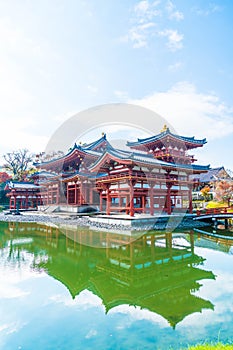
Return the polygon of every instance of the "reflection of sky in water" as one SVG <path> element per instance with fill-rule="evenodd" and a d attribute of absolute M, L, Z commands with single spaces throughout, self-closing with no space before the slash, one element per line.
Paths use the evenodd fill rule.
<path fill-rule="evenodd" d="M 195 254 L 207 258 L 201 268 L 213 272 L 217 280 L 204 280 L 198 281 L 202 286 L 199 290 L 192 293 L 201 298 L 210 301 L 214 304 L 214 311 L 205 308 L 201 313 L 194 313 L 187 316 L 173 329 L 165 318 L 148 310 L 136 306 L 123 304 L 112 308 L 107 314 L 101 299 L 92 292 L 84 289 L 80 294 L 73 299 L 65 286 L 57 280 L 43 272 L 34 271 L 31 267 L 34 260 L 34 255 L 25 250 L 21 250 L 21 257 L 20 262 L 15 254 L 13 261 L 8 259 L 9 247 L 0 250 L 0 274 L 1 278 L 0 291 L 0 348 L 5 350 L 22 349 L 89 349 L 95 348 L 102 349 L 139 349 L 154 348 L 168 349 L 170 344 L 175 348 L 196 342 L 207 340 L 219 340 L 226 341 L 232 338 L 233 306 L 233 260 L 230 254 L 199 247 L 195 247 Z"/>

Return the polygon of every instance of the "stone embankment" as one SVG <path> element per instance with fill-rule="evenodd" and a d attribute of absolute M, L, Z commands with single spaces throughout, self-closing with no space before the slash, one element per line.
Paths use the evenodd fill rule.
<path fill-rule="evenodd" d="M 68 221 L 70 225 L 71 224 L 83 226 L 88 226 L 88 217 L 72 217 L 63 215 L 47 214 L 42 214 L 38 212 L 24 212 L 19 215 L 14 214 L 10 214 L 6 215 L 4 213 L 0 213 L 0 221 L 11 222 L 32 222 L 48 224 L 66 224 Z"/>
<path fill-rule="evenodd" d="M 84 216 L 80 217 L 72 215 L 50 214 L 44 214 L 37 212 L 25 212 L 17 216 L 13 214 L 5 215 L 4 213 L 0 213 L 0 221 L 11 222 L 35 222 L 48 225 L 52 224 L 57 225 L 65 225 L 67 224 L 77 226 L 84 226 L 92 228 L 99 230 L 103 229 L 111 231 L 112 230 L 117 230 L 124 231 L 129 229 L 133 231 L 150 230 L 163 230 L 186 229 L 198 228 L 202 227 L 209 226 L 209 224 L 202 222 L 193 221 L 192 217 L 189 216 L 185 217 L 172 217 L 172 216 L 165 218 L 155 218 L 155 223 L 145 223 L 131 227 L 116 223 L 110 224 L 99 221 L 94 222 L 90 220 L 88 216 Z"/>

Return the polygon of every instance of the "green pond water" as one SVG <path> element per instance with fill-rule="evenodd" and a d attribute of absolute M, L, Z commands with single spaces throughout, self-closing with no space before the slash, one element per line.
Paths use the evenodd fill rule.
<path fill-rule="evenodd" d="M 231 234 L 216 238 L 196 232 L 145 232 L 144 234 L 130 235 L 93 231 L 81 228 L 73 228 L 69 225 L 58 228 L 32 223 L 0 223 L 0 349 L 6 350 L 89 349 L 178 349 L 199 342 L 210 341 L 233 342 L 233 241 L 229 238 Z"/>

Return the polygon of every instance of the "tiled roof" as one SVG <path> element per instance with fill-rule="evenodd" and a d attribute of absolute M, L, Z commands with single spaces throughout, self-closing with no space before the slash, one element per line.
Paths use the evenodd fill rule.
<path fill-rule="evenodd" d="M 104 133 L 102 137 L 99 139 L 95 141 L 88 144 L 83 144 L 82 147 L 86 150 L 92 150 L 99 145 L 104 142 L 108 142 L 106 138 L 106 134 Z"/>
<path fill-rule="evenodd" d="M 83 177 L 88 177 L 90 179 L 95 179 L 101 177 L 109 175 L 106 173 L 94 173 L 96 172 L 90 173 L 83 173 L 78 171 L 76 172 L 72 175 L 62 180 L 65 182 L 71 181 L 76 177 L 78 176 Z"/>
<path fill-rule="evenodd" d="M 170 129 L 168 128 L 163 132 L 161 133 L 151 137 L 140 139 L 139 137 L 138 140 L 134 142 L 127 142 L 127 146 L 131 147 L 141 145 L 145 145 L 149 143 L 152 143 L 156 141 L 160 140 L 169 135 L 170 136 L 175 138 L 185 143 L 190 143 L 199 145 L 203 145 L 207 142 L 206 139 L 199 139 L 201 140 L 196 139 L 193 137 L 187 137 L 181 136 L 171 133 Z"/>
<path fill-rule="evenodd" d="M 8 188 L 11 189 L 37 189 L 40 187 L 32 183 L 28 182 L 17 182 L 9 181 L 7 184 Z"/>
<path fill-rule="evenodd" d="M 131 149 L 127 150 L 122 150 L 113 148 L 106 138 L 106 133 L 101 138 L 91 143 L 87 144 L 79 145 L 75 144 L 71 150 L 65 155 L 59 158 L 53 159 L 49 161 L 41 163 L 36 164 L 37 166 L 41 166 L 54 163 L 58 161 L 63 161 L 72 154 L 76 150 L 80 150 L 80 152 L 93 157 L 93 162 L 88 168 L 91 172 L 98 165 L 107 154 L 111 157 L 121 160 L 153 166 L 157 167 L 161 166 L 174 169 L 175 168 L 183 169 L 187 169 L 195 171 L 205 171 L 209 170 L 209 166 L 196 165 L 190 164 L 179 164 L 166 162 L 155 158 L 154 155 L 140 150 L 140 151 L 133 152 Z M 172 134 L 169 129 L 165 129 L 167 130 L 158 135 L 148 138 L 144 139 L 140 139 L 136 142 L 127 143 L 128 146 L 146 144 L 162 138 L 169 134 L 183 141 L 201 144 L 205 143 L 207 141 L 205 139 L 196 141 L 194 137 L 190 138 L 184 138 L 184 137 Z M 104 148 L 104 152 L 96 151 L 92 149 L 99 145 L 100 145 L 105 142 Z M 75 173 L 67 177 L 73 178 L 75 175 Z M 77 174 L 82 172 L 82 168 L 78 170 Z"/>
<path fill-rule="evenodd" d="M 145 153 L 132 152 L 115 149 L 109 149 L 107 148 L 104 154 L 89 167 L 90 170 L 96 166 L 107 154 L 116 158 L 120 160 L 131 161 L 137 163 L 141 163 L 147 165 L 151 165 L 168 167 L 175 168 L 173 167 L 180 168 L 193 170 L 197 170 L 206 171 L 209 169 L 209 165 L 205 166 L 201 165 L 194 165 L 182 164 L 170 163 L 166 162 L 156 159 L 153 155 Z"/>
<path fill-rule="evenodd" d="M 89 155 L 95 156 L 96 158 L 100 156 L 102 154 L 99 152 L 95 151 L 84 148 L 80 145 L 77 145 L 75 142 L 74 146 L 70 149 L 68 153 L 60 157 L 52 159 L 48 161 L 46 161 L 39 163 L 34 163 L 34 165 L 39 167 L 40 166 L 48 164 L 51 164 L 55 162 L 64 160 L 69 156 L 76 150 L 80 150 L 83 153 Z"/>
<path fill-rule="evenodd" d="M 215 181 L 218 181 L 224 179 L 231 179 L 231 177 L 227 174 L 229 176 L 225 177 L 222 177 L 220 173 L 221 171 L 225 171 L 225 168 L 223 166 L 221 167 L 209 169 L 207 173 L 200 174 L 200 175 L 194 177 L 197 179 L 202 183 L 207 183 Z"/>
<path fill-rule="evenodd" d="M 58 175 L 56 173 L 42 170 L 43 171 L 38 171 L 28 176 L 28 178 L 32 178 L 36 176 L 39 177 L 53 177 Z"/>

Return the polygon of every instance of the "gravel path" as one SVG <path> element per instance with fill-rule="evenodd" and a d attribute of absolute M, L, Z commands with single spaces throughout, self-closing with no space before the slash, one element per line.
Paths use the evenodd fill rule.
<path fill-rule="evenodd" d="M 67 224 L 67 223 L 76 225 L 85 226 L 89 225 L 88 222 L 88 217 L 81 217 L 83 218 L 77 217 L 73 218 L 69 216 L 59 215 L 50 215 L 41 213 L 33 212 L 32 213 L 26 212 L 28 213 L 23 213 L 19 215 L 9 214 L 11 215 L 5 215 L 4 213 L 0 213 L 0 221 L 11 222 L 30 222 L 45 223 L 50 224 L 48 223 L 61 224 Z"/>

